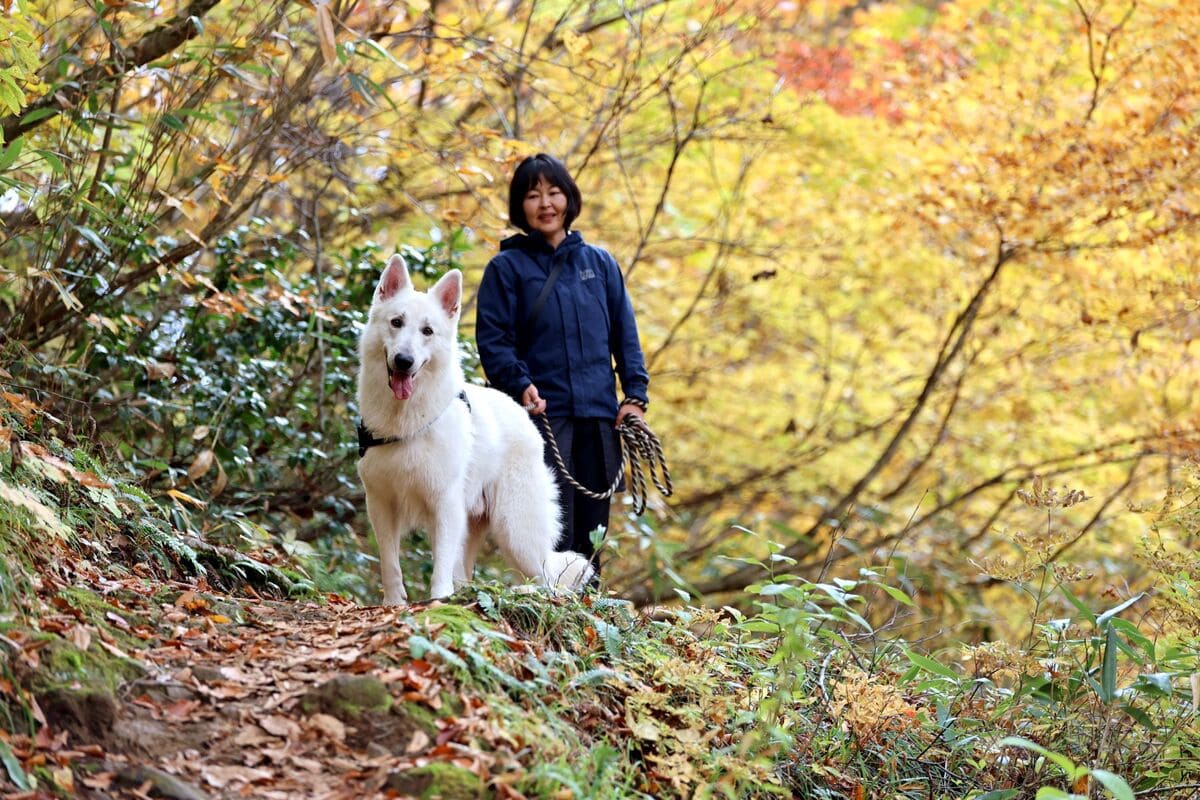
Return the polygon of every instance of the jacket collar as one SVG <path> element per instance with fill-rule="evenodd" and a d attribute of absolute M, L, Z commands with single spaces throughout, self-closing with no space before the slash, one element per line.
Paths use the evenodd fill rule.
<path fill-rule="evenodd" d="M 528 234 L 522 233 L 511 236 L 501 241 L 500 251 L 518 249 L 530 254 L 564 252 L 574 249 L 583 245 L 583 239 L 580 233 L 576 231 L 570 231 L 557 248 L 553 248 L 539 232 L 535 231 Z"/>

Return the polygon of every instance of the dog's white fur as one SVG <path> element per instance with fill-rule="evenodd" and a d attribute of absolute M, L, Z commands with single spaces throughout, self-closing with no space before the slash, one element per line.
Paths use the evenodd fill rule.
<path fill-rule="evenodd" d="M 591 567 L 580 554 L 553 550 L 559 535 L 557 490 L 552 474 L 542 459 L 542 441 L 526 411 L 500 391 L 465 383 L 456 339 L 463 279 L 458 269 L 448 272 L 426 293 L 414 291 L 404 259 L 392 256 L 376 287 L 368 321 L 359 341 L 358 403 L 364 424 L 377 438 L 400 437 L 399 442 L 371 447 L 360 460 L 357 469 L 366 491 L 367 511 L 378 542 L 385 604 L 407 603 L 399 562 L 400 543 L 413 528 L 426 530 L 433 548 L 432 598 L 446 597 L 470 577 L 485 533 L 490 529 L 503 554 L 523 574 L 544 584 L 579 589 L 591 577 Z M 469 406 L 458 397 L 465 390 Z"/>

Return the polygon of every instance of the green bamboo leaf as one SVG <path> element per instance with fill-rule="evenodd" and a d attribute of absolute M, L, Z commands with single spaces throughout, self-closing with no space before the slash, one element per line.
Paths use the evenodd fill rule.
<path fill-rule="evenodd" d="M 1035 800 L 1072 800 L 1080 796 L 1069 793 L 1061 789 L 1054 787 L 1042 787 L 1037 792 L 1035 796 Z"/>
<path fill-rule="evenodd" d="M 1139 675 L 1135 683 L 1135 688 L 1143 692 L 1149 691 L 1164 697 L 1169 697 L 1173 694 L 1172 677 L 1172 673 L 1167 673 L 1159 672 L 1157 673 L 1144 673 Z"/>
<path fill-rule="evenodd" d="M 1142 710 L 1130 704 L 1125 704 L 1123 709 L 1128 715 L 1140 725 L 1150 731 L 1158 731 L 1158 725 Z"/>
<path fill-rule="evenodd" d="M 65 166 L 60 157 L 52 151 L 45 149 L 35 149 L 34 152 L 41 156 L 47 163 L 56 175 L 63 175 L 67 172 Z"/>
<path fill-rule="evenodd" d="M 1085 618 L 1093 624 L 1096 624 L 1097 616 L 1087 605 L 1071 592 L 1065 584 L 1059 587 L 1061 592 L 1072 605 L 1081 612 Z"/>
<path fill-rule="evenodd" d="M 920 655 L 909 650 L 906 654 L 910 661 L 917 666 L 929 673 L 948 678 L 955 681 L 961 680 L 960 676 L 950 668 L 930 658 Z"/>
<path fill-rule="evenodd" d="M 1135 795 L 1131 788 L 1126 781 L 1119 776 L 1106 770 L 1100 769 L 1094 769 L 1090 773 L 1117 800 L 1135 800 Z"/>
<path fill-rule="evenodd" d="M 366 102 L 372 106 L 377 106 L 374 89 L 369 81 L 365 81 L 362 77 L 354 73 L 348 73 L 346 77 L 350 85 Z"/>
<path fill-rule="evenodd" d="M 1147 660 L 1153 662 L 1155 655 L 1155 647 L 1153 641 L 1141 633 L 1134 623 L 1120 618 L 1113 618 L 1110 623 L 1130 644 L 1138 647 Z M 1138 659 L 1139 664 L 1145 664 L 1145 661 L 1136 656 L 1131 656 Z"/>
<path fill-rule="evenodd" d="M 868 633 L 874 633 L 873 627 L 859 614 L 846 608 L 841 611 L 843 615 L 862 628 Z"/>
<path fill-rule="evenodd" d="M 0 760 L 4 765 L 8 775 L 13 784 L 23 791 L 29 791 L 33 788 L 33 784 L 25 773 L 20 763 L 6 742 L 0 740 Z"/>
<path fill-rule="evenodd" d="M 361 43 L 372 50 L 378 55 L 385 59 L 404 73 L 411 75 L 413 71 L 408 65 L 404 64 L 398 60 L 385 48 L 372 39 L 364 38 Z"/>
<path fill-rule="evenodd" d="M 882 583 L 876 583 L 882 590 L 895 600 L 907 606 L 911 607 L 915 606 L 914 602 L 906 593 L 899 589 Z"/>
<path fill-rule="evenodd" d="M 92 244 L 97 250 L 106 255 L 111 255 L 110 249 L 100 236 L 93 230 L 85 226 L 76 225 L 75 229 L 81 236 Z"/>
<path fill-rule="evenodd" d="M 43 108 L 35 109 L 22 116 L 20 122 L 23 125 L 31 124 L 50 117 L 58 115 L 60 113 L 59 109 L 51 107 L 45 107 Z"/>
<path fill-rule="evenodd" d="M 1111 703 L 1116 696 L 1116 690 L 1117 636 L 1115 627 L 1107 626 L 1106 639 L 1101 672 L 1101 690 L 1100 695 L 1102 700 L 1107 703 Z"/>
<path fill-rule="evenodd" d="M 24 143 L 24 137 L 18 137 L 6 147 L 0 150 L 0 171 L 5 170 L 14 163 L 21 153 Z"/>
<path fill-rule="evenodd" d="M 1043 756 L 1061 768 L 1068 778 L 1074 778 L 1077 769 L 1076 765 L 1066 756 L 1049 750 L 1041 745 L 1022 737 L 1011 736 L 1003 739 L 999 742 L 1000 746 L 1016 747 L 1028 750 Z"/>
<path fill-rule="evenodd" d="M 1108 622 L 1111 619 L 1118 614 L 1136 603 L 1144 597 L 1146 593 L 1142 592 L 1098 616 L 1096 620 L 1097 626 L 1103 628 Z"/>

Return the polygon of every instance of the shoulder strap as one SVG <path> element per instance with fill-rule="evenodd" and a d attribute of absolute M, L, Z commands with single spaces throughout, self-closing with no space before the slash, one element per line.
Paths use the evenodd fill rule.
<path fill-rule="evenodd" d="M 526 322 L 526 328 L 531 331 L 548 297 L 562 270 L 565 263 L 565 259 L 559 260 L 552 270 L 535 301 Z"/>

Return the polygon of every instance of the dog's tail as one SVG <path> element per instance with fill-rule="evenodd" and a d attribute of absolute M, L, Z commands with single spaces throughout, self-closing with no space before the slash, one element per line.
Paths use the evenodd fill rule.
<path fill-rule="evenodd" d="M 576 552 L 553 552 L 548 554 L 542 567 L 542 581 L 549 586 L 555 586 L 571 590 L 579 590 L 586 586 L 593 574 L 593 569 L 586 558 Z"/>

